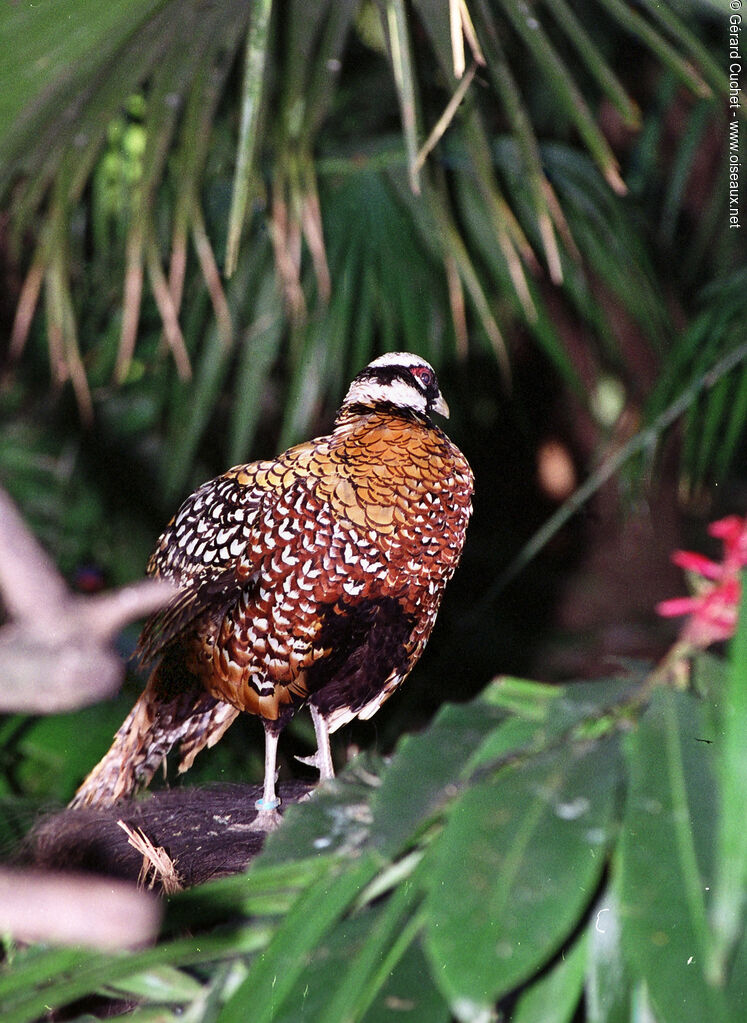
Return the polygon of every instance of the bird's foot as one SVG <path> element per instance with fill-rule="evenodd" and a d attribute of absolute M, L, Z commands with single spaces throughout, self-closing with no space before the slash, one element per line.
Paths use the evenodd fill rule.
<path fill-rule="evenodd" d="M 282 820 L 282 815 L 278 810 L 281 801 L 277 798 L 270 800 L 261 798 L 256 800 L 255 805 L 257 810 L 257 814 L 250 826 L 250 830 L 269 833 L 277 829 Z"/>
<path fill-rule="evenodd" d="M 282 814 L 275 810 L 263 810 L 258 812 L 255 818 L 249 826 L 249 830 L 269 834 L 275 831 L 280 825 L 282 821 Z"/>
<path fill-rule="evenodd" d="M 296 755 L 295 758 L 299 762 L 316 769 L 319 770 L 319 755 L 318 752 L 314 754 L 306 757 Z M 316 788 L 312 788 L 297 800 L 299 803 L 307 801 L 311 798 Z"/>
<path fill-rule="evenodd" d="M 320 760 L 319 753 L 318 751 L 309 756 L 300 756 L 296 755 L 295 758 L 298 762 L 316 769 L 320 771 L 322 766 Z"/>
<path fill-rule="evenodd" d="M 321 751 L 317 750 L 314 754 L 305 757 L 296 755 L 295 758 L 298 762 L 311 767 L 319 771 L 319 781 L 321 782 L 329 780 L 335 777 L 334 769 L 330 757 L 325 757 Z"/>

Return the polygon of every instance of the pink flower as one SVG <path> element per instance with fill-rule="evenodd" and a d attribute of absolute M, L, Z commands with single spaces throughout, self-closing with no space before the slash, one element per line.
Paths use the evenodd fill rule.
<path fill-rule="evenodd" d="M 676 551 L 671 555 L 671 560 L 677 565 L 687 571 L 703 577 L 710 580 L 715 580 L 720 578 L 723 570 L 723 566 L 695 552 L 683 551 Z"/>
<path fill-rule="evenodd" d="M 747 518 L 732 515 L 709 525 L 709 533 L 723 541 L 724 552 L 722 562 L 718 563 L 693 552 L 675 551 L 672 560 L 695 577 L 693 596 L 670 599 L 657 605 L 657 612 L 664 617 L 690 616 L 682 631 L 681 640 L 702 649 L 715 642 L 730 638 L 736 629 L 738 610 L 741 595 L 740 570 L 747 565 Z"/>
<path fill-rule="evenodd" d="M 738 569 L 747 565 L 747 517 L 743 519 L 736 515 L 732 515 L 709 525 L 709 532 L 712 536 L 723 539 L 725 554 L 725 563 L 734 564 Z"/>

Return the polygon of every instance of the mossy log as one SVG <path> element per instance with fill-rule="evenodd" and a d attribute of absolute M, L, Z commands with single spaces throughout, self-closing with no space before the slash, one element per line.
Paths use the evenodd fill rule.
<path fill-rule="evenodd" d="M 260 785 L 216 784 L 198 788 L 178 788 L 153 792 L 140 799 L 124 801 L 109 807 L 67 809 L 44 818 L 34 829 L 26 841 L 20 858 L 24 864 L 56 871 L 72 871 L 125 879 L 166 889 L 171 882 L 175 890 L 194 886 L 210 879 L 242 872 L 261 849 L 267 833 L 256 826 L 256 800 L 263 794 Z M 298 781 L 292 781 L 280 786 L 281 812 L 307 795 L 314 786 Z M 151 854 L 133 846 L 132 835 L 141 837 Z M 172 867 L 161 871 L 156 864 L 155 852 L 163 853 L 162 862 Z"/>

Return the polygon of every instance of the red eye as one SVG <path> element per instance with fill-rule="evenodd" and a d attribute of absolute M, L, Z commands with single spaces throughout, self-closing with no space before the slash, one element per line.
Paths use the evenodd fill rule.
<path fill-rule="evenodd" d="M 412 374 L 427 388 L 431 386 L 434 382 L 434 373 L 429 368 L 423 367 L 412 367 L 411 370 Z"/>

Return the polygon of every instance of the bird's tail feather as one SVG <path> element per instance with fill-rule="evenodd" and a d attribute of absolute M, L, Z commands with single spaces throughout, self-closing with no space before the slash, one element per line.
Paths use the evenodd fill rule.
<path fill-rule="evenodd" d="M 188 770 L 201 749 L 215 745 L 239 713 L 234 707 L 211 696 L 200 685 L 168 696 L 157 690 L 157 671 L 116 734 L 111 748 L 80 786 L 69 807 L 108 806 L 133 794 L 135 790 L 147 785 L 172 748 L 178 744 L 180 748 L 179 772 Z"/>

